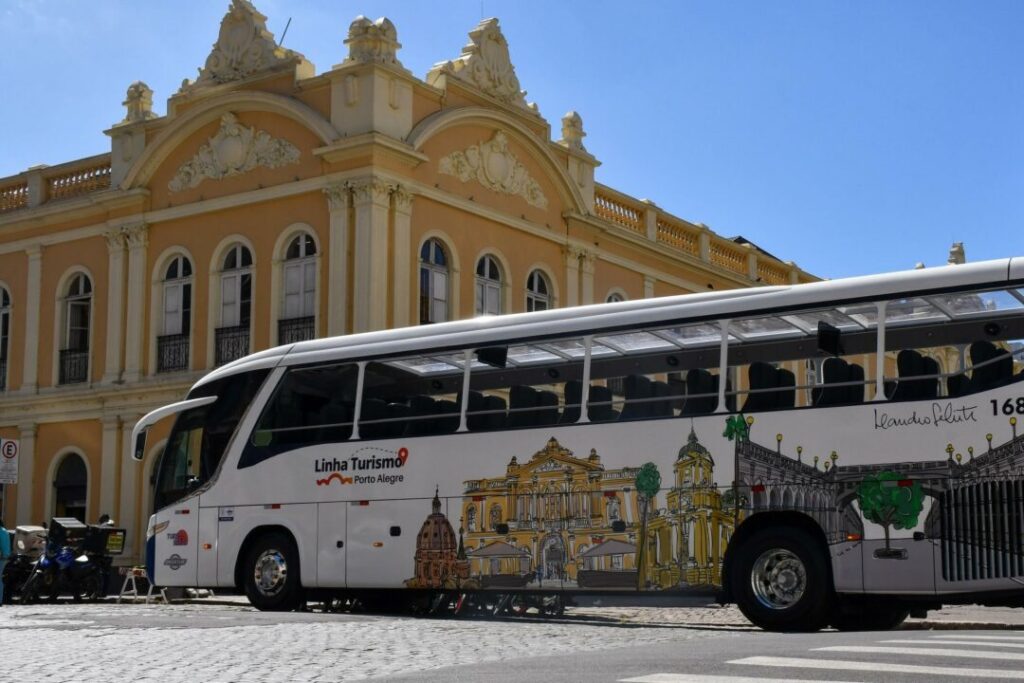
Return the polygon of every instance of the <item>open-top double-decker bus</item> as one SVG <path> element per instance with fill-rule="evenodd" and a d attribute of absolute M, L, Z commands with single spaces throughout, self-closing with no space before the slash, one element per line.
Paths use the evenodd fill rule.
<path fill-rule="evenodd" d="M 135 427 L 136 458 L 144 457 L 146 430 L 159 419 L 177 416 L 155 471 L 155 513 L 148 524 L 147 563 L 157 585 L 239 587 L 261 609 L 292 609 L 311 592 L 356 596 L 384 591 L 410 601 L 446 594 L 525 604 L 541 595 L 556 601 L 591 592 L 713 596 L 736 603 L 753 622 L 768 629 L 879 628 L 897 624 L 911 611 L 959 601 L 1020 605 L 1024 592 L 1024 433 L 1017 434 L 1024 407 L 1019 338 L 1024 340 L 1024 257 L 850 279 L 679 296 L 476 319 L 303 342 L 251 355 L 209 373 L 181 402 L 150 413 Z"/>

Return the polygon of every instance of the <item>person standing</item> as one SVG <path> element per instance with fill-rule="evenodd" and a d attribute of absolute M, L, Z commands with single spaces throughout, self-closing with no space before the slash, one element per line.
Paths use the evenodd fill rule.
<path fill-rule="evenodd" d="M 7 561 L 11 554 L 11 550 L 10 535 L 2 519 L 0 519 L 0 607 L 4 604 L 3 572 Z"/>

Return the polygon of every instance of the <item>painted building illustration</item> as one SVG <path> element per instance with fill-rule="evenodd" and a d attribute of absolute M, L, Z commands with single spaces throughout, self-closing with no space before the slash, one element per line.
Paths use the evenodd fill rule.
<path fill-rule="evenodd" d="M 460 531 L 458 538 L 446 516 L 441 512 L 442 504 L 436 492 L 432 502 L 432 511 L 423 523 L 416 537 L 416 549 L 414 557 L 415 576 L 405 582 L 408 588 L 454 588 L 459 587 L 470 588 L 475 587 L 465 582 L 469 575 L 469 568 Z"/>

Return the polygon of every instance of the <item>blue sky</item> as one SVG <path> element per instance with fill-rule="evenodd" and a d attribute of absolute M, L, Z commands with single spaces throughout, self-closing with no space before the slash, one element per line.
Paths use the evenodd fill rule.
<path fill-rule="evenodd" d="M 1024 2 L 991 0 L 984 2 L 826 0 L 666 2 L 487 0 L 329 2 L 322 0 L 255 0 L 277 37 L 292 17 L 284 45 L 304 53 L 321 72 L 344 59 L 347 27 L 356 15 L 387 16 L 397 25 L 403 64 L 421 78 L 434 62 L 457 57 L 470 29 L 483 17 L 499 17 L 520 81 L 558 136 L 561 116 L 572 108 L 583 116 L 587 149 L 602 161 L 598 180 L 728 236 L 741 234 L 776 255 L 825 278 L 944 263 L 950 242 L 964 240 L 969 261 L 1024 253 Z M 126 85 L 141 78 L 153 88 L 156 112 L 164 113 L 166 100 L 205 60 L 229 1 L 0 0 L 0 76 L 8 101 L 0 115 L 0 177 L 14 174 L 38 163 L 53 164 L 109 150 L 103 130 L 122 118 Z"/>

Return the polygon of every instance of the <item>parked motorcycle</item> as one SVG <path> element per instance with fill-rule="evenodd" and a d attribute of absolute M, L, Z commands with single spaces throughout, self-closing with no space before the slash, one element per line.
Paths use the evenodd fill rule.
<path fill-rule="evenodd" d="M 15 597 L 19 595 L 24 584 L 33 572 L 37 560 L 42 554 L 46 545 L 47 531 L 44 527 L 24 525 L 16 527 L 12 547 L 12 553 L 3 570 L 4 602 L 10 604 L 14 602 Z"/>
<path fill-rule="evenodd" d="M 119 554 L 123 548 L 125 530 L 113 528 L 109 523 L 98 525 L 86 525 L 74 518 L 53 518 L 46 538 L 45 551 L 36 559 L 30 574 L 21 587 L 20 594 L 21 602 L 30 603 L 45 599 L 55 601 L 62 595 L 70 595 L 75 601 L 100 599 L 104 596 L 112 562 L 111 554 Z"/>

